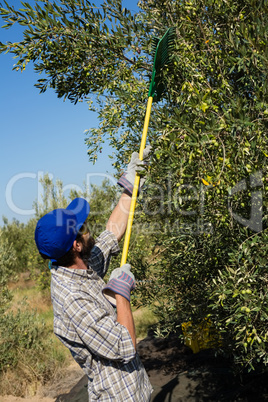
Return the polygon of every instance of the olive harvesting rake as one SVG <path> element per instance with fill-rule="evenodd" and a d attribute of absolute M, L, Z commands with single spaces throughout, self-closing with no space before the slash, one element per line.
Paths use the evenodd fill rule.
<path fill-rule="evenodd" d="M 170 57 L 174 49 L 175 43 L 175 28 L 172 27 L 168 29 L 161 39 L 154 37 L 152 41 L 152 48 L 154 52 L 154 60 L 151 80 L 149 90 L 144 124 L 140 147 L 139 156 L 141 162 L 143 159 L 143 152 L 145 148 L 148 128 L 153 100 L 157 102 L 160 100 L 165 88 L 162 78 L 161 73 L 164 67 L 166 67 L 170 62 Z M 134 215 L 140 179 L 140 174 L 136 172 L 133 190 L 128 221 L 126 230 L 124 243 L 121 260 L 121 266 L 125 264 L 127 260 L 127 258 Z"/>

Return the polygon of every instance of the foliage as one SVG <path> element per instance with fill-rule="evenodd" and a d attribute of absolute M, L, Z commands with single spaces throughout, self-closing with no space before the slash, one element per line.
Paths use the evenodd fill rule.
<path fill-rule="evenodd" d="M 5 238 L 3 229 L 0 229 L 0 266 L 1 278 L 6 280 L 12 276 L 13 275 L 14 277 L 14 271 L 13 269 L 16 262 L 16 251 L 14 250 L 13 243 L 8 241 L 9 240 Z"/>
<path fill-rule="evenodd" d="M 263 361 L 266 366 L 268 362 L 267 358 L 267 347 L 268 293 L 267 286 L 268 282 L 267 267 L 267 253 L 262 247 L 263 243 L 267 243 L 268 235 L 266 234 L 256 235 L 242 243 L 237 250 L 230 254 L 230 265 L 224 270 L 219 271 L 218 275 L 213 281 L 215 286 L 210 299 L 213 303 L 209 306 L 212 310 L 212 317 L 215 310 L 221 313 L 217 326 L 222 329 L 225 349 L 229 351 L 232 349 L 233 340 L 235 339 L 236 346 L 235 361 L 239 364 L 246 364 L 253 368 Z"/>
<path fill-rule="evenodd" d="M 12 224 L 5 224 L 4 228 L 0 230 L 0 271 L 1 273 L 0 286 L 0 368 L 1 392 L 4 388 L 4 379 L 8 372 L 13 371 L 20 374 L 16 379 L 16 384 L 21 385 L 28 381 L 29 377 L 34 377 L 35 383 L 48 378 L 53 371 L 56 363 L 47 359 L 47 350 L 50 347 L 45 339 L 49 330 L 39 321 L 37 313 L 26 309 L 24 305 L 16 306 L 15 311 L 11 307 L 13 296 L 7 285 L 9 281 L 15 279 L 17 272 L 14 268 L 18 265 L 17 258 L 20 254 L 16 248 L 16 241 L 19 237 L 13 236 L 8 239 L 7 235 L 9 228 L 14 236 L 15 228 L 16 228 L 27 235 L 27 226 L 19 225 L 17 221 Z M 17 388 L 13 385 L 12 393 L 14 394 L 16 389 L 20 396 L 22 391 Z M 12 238 L 15 243 L 10 243 Z"/>
<path fill-rule="evenodd" d="M 161 333 L 165 333 L 174 329 L 186 320 L 198 324 L 209 316 L 221 336 L 222 351 L 232 358 L 237 367 L 257 368 L 258 364 L 266 365 L 267 331 L 265 324 L 267 317 L 267 184 L 267 64 L 267 6 L 265 2 L 208 2 L 175 3 L 170 6 L 170 19 L 176 14 L 180 23 L 177 27 L 177 52 L 174 56 L 174 73 L 167 73 L 170 102 L 158 109 L 159 120 L 163 122 L 163 134 L 155 143 L 155 153 L 150 170 L 150 183 L 144 198 L 143 213 L 155 242 L 154 267 L 151 263 L 149 278 L 153 279 L 143 292 L 148 303 L 157 302 L 156 308 L 162 319 Z M 154 18 L 160 29 L 163 23 L 162 10 L 151 1 L 143 5 Z M 250 305 L 245 300 L 253 285 L 256 296 Z M 248 248 L 242 259 L 237 257 L 246 243 Z M 238 292 L 242 292 L 240 297 L 231 297 Z"/>
<path fill-rule="evenodd" d="M 15 256 L 12 267 L 13 275 L 10 275 L 14 280 L 17 273 L 27 271 L 28 267 L 31 257 L 35 252 L 35 246 L 33 234 L 33 228 L 35 224 L 35 220 L 30 220 L 27 224 L 21 223 L 17 220 L 10 222 L 4 217 L 4 224 L 1 230 L 2 234 L 2 239 L 8 244 L 12 244 L 13 252 Z M 3 265 L 5 260 L 1 256 L 1 260 L 3 260 Z"/>
<path fill-rule="evenodd" d="M 110 89 L 110 83 L 114 81 L 121 81 L 125 79 L 127 69 L 121 67 L 137 64 L 134 60 L 128 57 L 128 52 L 137 53 L 138 39 L 135 35 L 138 31 L 138 25 L 142 25 L 133 19 L 130 11 L 121 7 L 121 1 L 115 1 L 107 0 L 97 7 L 93 3 L 74 0 L 56 2 L 45 1 L 37 2 L 34 7 L 27 3 L 23 4 L 23 9 L 16 11 L 6 4 L 7 9 L 2 8 L 1 13 L 7 23 L 4 27 L 8 28 L 16 22 L 25 27 L 25 37 L 22 43 L 2 45 L 2 50 L 12 50 L 19 58 L 15 68 L 23 70 L 29 61 L 33 59 L 36 72 L 47 71 L 48 78 L 39 79 L 37 86 L 43 93 L 48 86 L 55 88 L 59 97 L 66 96 L 72 101 L 76 102 L 90 92 L 103 92 Z M 130 68 L 128 78 L 132 72 Z"/>
<path fill-rule="evenodd" d="M 100 186 L 95 185 L 91 185 L 91 191 L 89 196 L 90 212 L 88 220 L 91 232 L 94 237 L 98 236 L 105 228 L 110 215 L 118 200 L 118 194 L 116 186 L 109 185 L 109 180 L 105 179 Z"/>
<path fill-rule="evenodd" d="M 1 346 L 0 371 L 2 371 L 9 366 L 15 368 L 27 350 L 27 353 L 35 353 L 41 347 L 44 334 L 44 328 L 39 328 L 36 324 L 36 314 L 31 312 L 18 310 L 18 313 L 9 312 L 2 315 L 0 319 L 1 341 L 0 348 Z"/>
<path fill-rule="evenodd" d="M 43 188 L 42 203 L 38 203 L 36 200 L 34 203 L 36 218 L 38 219 L 50 211 L 59 208 L 67 208 L 67 200 L 63 193 L 63 184 L 61 180 L 57 179 L 55 185 L 47 172 L 43 177 L 40 178 L 40 183 Z"/>
<path fill-rule="evenodd" d="M 37 386 L 49 382 L 66 359 L 66 354 L 62 349 L 60 344 L 55 344 L 55 339 L 51 340 L 52 330 L 52 316 L 50 322 L 44 322 L 41 314 L 31 308 L 29 303 L 34 303 L 29 296 L 26 301 L 16 297 L 8 310 L 0 316 L 0 334 L 1 338 L 0 347 L 1 354 L 0 361 L 0 372 L 1 394 L 6 394 L 23 397 L 36 394 Z M 42 303 L 41 309 L 47 307 Z"/>
<path fill-rule="evenodd" d="M 11 295 L 7 287 L 7 282 L 10 277 L 14 277 L 14 273 L 13 268 L 16 261 L 16 254 L 11 243 L 10 243 L 4 238 L 2 229 L 0 229 L 0 274 L 1 272 L 0 279 L 0 315 L 2 315 L 11 299 Z"/>
<path fill-rule="evenodd" d="M 117 140 L 117 134 L 118 130 L 122 131 L 122 146 L 126 135 L 135 142 L 132 132 L 133 125 L 140 130 L 139 116 L 144 108 L 144 100 L 147 90 L 142 77 L 152 71 L 145 51 L 150 45 L 151 39 L 149 34 L 145 43 L 142 37 L 147 30 L 142 18 L 136 18 L 127 8 L 122 6 L 121 0 L 105 0 L 96 7 L 93 3 L 76 0 L 60 1 L 54 2 L 43 0 L 33 7 L 28 3 L 24 3 L 22 8 L 19 12 L 5 2 L 6 8 L 0 10 L 2 17 L 6 23 L 3 27 L 10 28 L 15 22 L 25 27 L 24 38 L 21 42 L 4 44 L 0 42 L 0 51 L 12 52 L 17 58 L 14 69 L 23 71 L 29 62 L 33 61 L 35 71 L 39 73 L 46 72 L 44 78 L 39 79 L 36 85 L 42 93 L 49 87 L 53 87 L 59 97 L 66 97 L 75 103 L 89 94 L 97 94 L 101 119 L 106 120 L 105 115 L 109 113 L 109 125 L 103 124 L 102 129 L 90 130 L 88 138 L 90 160 L 95 160 L 104 140 L 104 135 L 110 136 L 111 145 Z M 132 119 L 124 120 L 124 115 L 133 115 Z M 96 110 L 96 105 L 91 104 L 92 109 Z M 121 108 L 124 98 L 125 108 Z M 136 109 L 134 114 L 132 108 Z"/>
<path fill-rule="evenodd" d="M 158 332 L 165 334 L 187 321 L 198 324 L 208 317 L 221 335 L 221 350 L 230 357 L 238 367 L 251 369 L 261 365 L 266 366 L 267 334 L 264 324 L 267 319 L 267 148 L 268 105 L 267 86 L 268 59 L 267 54 L 268 10 L 266 1 L 247 0 L 221 1 L 200 0 L 166 2 L 155 0 L 139 1 L 140 10 L 134 14 L 123 8 L 120 1 L 105 1 L 97 8 L 80 0 L 70 0 L 54 3 L 44 1 L 34 9 L 27 5 L 19 12 L 7 6 L 7 10 L 1 9 L 1 14 L 9 26 L 16 22 L 26 26 L 24 39 L 18 43 L 1 44 L 1 50 L 12 52 L 19 57 L 16 67 L 23 70 L 26 62 L 33 60 L 36 71 L 46 73 L 47 77 L 37 84 L 43 92 L 48 84 L 61 96 L 67 96 L 72 102 L 91 94 L 98 96 L 94 103 L 89 103 L 91 109 L 98 111 L 100 126 L 88 131 L 87 141 L 90 159 L 94 160 L 106 137 L 117 152 L 116 167 L 120 170 L 128 161 L 130 154 L 138 145 L 143 122 L 151 65 L 150 44 L 152 35 L 162 36 L 168 27 L 175 26 L 177 38 L 173 59 L 173 69 L 164 69 L 163 75 L 168 97 L 153 106 L 148 136 L 154 150 L 146 189 L 137 211 L 135 240 L 139 247 L 130 249 L 130 260 L 136 268 L 137 277 L 144 281 L 139 290 L 145 304 L 153 305 L 162 318 Z"/>
<path fill-rule="evenodd" d="M 137 339 L 142 339 L 146 338 L 149 329 L 156 323 L 158 319 L 157 318 L 153 313 L 151 309 L 147 307 L 139 309 L 133 311 L 133 315 L 135 326 L 135 331 Z"/>

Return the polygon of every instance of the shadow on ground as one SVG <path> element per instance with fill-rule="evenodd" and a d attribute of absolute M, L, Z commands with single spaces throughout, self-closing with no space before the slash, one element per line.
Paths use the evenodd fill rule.
<path fill-rule="evenodd" d="M 212 351 L 208 350 L 193 354 L 191 350 L 180 343 L 177 336 L 172 336 L 167 339 L 160 339 L 149 336 L 138 344 L 138 351 L 148 374 L 154 389 L 151 402 L 239 402 L 263 402 L 268 401 L 268 373 L 264 374 L 246 375 L 243 379 L 234 377 L 228 366 L 227 362 L 219 358 L 215 358 Z M 87 389 L 87 379 L 84 375 L 80 380 L 67 394 L 58 395 L 56 402 L 88 402 Z"/>
<path fill-rule="evenodd" d="M 139 344 L 139 353 L 154 388 L 154 392 L 152 396 L 152 402 L 190 402 L 194 401 L 199 402 L 203 401 L 216 402 L 237 402 L 241 401 L 246 402 L 268 401 L 268 372 L 265 374 L 248 375 L 243 378 L 235 377 L 228 366 L 228 362 L 221 358 L 215 358 L 214 354 L 212 350 L 206 350 L 195 354 L 187 347 L 180 343 L 176 335 L 173 335 L 166 339 L 160 339 L 149 336 Z"/>

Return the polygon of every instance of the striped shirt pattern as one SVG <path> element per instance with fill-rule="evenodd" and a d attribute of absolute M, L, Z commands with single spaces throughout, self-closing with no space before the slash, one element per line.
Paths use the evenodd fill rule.
<path fill-rule="evenodd" d="M 72 355 L 88 376 L 88 385 L 89 401 L 109 401 L 118 402 L 122 401 L 149 402 L 152 388 L 145 370 L 135 349 L 128 330 L 117 322 L 116 314 L 113 308 L 103 295 L 102 290 L 105 284 L 100 276 L 104 275 L 108 268 L 110 256 L 119 251 L 117 240 L 111 232 L 105 231 L 97 239 L 89 262 L 90 266 L 87 270 L 73 269 L 53 266 L 51 270 L 51 292 L 54 315 L 54 332 L 64 345 L 70 349 Z"/>

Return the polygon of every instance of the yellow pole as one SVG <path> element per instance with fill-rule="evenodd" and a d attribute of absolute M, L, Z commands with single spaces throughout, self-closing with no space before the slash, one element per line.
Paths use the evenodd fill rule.
<path fill-rule="evenodd" d="M 131 232 L 135 209 L 137 197 L 139 186 L 140 177 L 138 173 L 136 173 L 133 190 L 128 221 L 126 230 L 124 243 L 121 260 L 121 266 L 125 264 L 127 260 L 128 251 L 129 247 Z M 147 106 L 144 124 L 139 153 L 139 158 L 142 162 L 143 158 L 143 153 L 146 143 L 147 134 L 149 123 L 151 110 L 153 99 L 153 97 L 149 97 L 147 102 Z"/>

